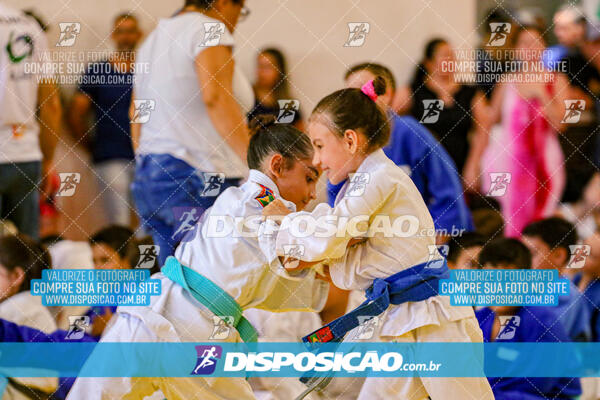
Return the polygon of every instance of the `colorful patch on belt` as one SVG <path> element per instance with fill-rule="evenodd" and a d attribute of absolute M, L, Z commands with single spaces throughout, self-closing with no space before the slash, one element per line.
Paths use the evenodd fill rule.
<path fill-rule="evenodd" d="M 328 326 L 326 326 L 311 334 L 308 338 L 308 342 L 312 343 L 319 342 L 328 342 L 332 340 L 333 338 L 333 334 Z"/>
<path fill-rule="evenodd" d="M 255 198 L 260 204 L 263 208 L 267 206 L 268 204 L 274 200 L 275 200 L 272 190 L 262 185 L 258 184 L 262 189 L 259 195 Z"/>

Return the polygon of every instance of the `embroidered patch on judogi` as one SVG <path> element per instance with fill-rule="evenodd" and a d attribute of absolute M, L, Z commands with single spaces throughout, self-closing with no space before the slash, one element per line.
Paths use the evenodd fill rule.
<path fill-rule="evenodd" d="M 259 184 L 259 185 L 262 189 L 259 195 L 255 198 L 263 208 L 267 206 L 268 204 L 274 200 L 275 200 L 272 190 L 264 186 Z"/>

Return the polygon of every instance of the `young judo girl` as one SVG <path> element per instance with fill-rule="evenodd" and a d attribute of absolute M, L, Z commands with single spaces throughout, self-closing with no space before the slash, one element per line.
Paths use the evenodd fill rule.
<path fill-rule="evenodd" d="M 253 307 L 275 311 L 279 310 L 320 311 L 327 297 L 328 283 L 315 278 L 314 271 L 294 277 L 284 269 L 277 255 L 265 253 L 273 247 L 268 241 L 275 241 L 275 235 L 258 235 L 211 234 L 211 221 L 216 219 L 224 231 L 235 229 L 233 218 L 255 216 L 261 221 L 262 208 L 277 197 L 293 211 L 298 203 L 305 205 L 315 196 L 315 185 L 319 172 L 311 163 L 313 152 L 308 136 L 288 125 L 274 124 L 272 119 L 258 122 L 250 141 L 247 158 L 251 170 L 247 182 L 239 187 L 228 188 L 218 197 L 213 206 L 204 213 L 195 230 L 175 251 L 176 258 L 169 258 L 161 272 L 152 277 L 161 280 L 161 295 L 153 298 L 149 307 L 119 307 L 101 341 L 106 342 L 197 342 L 216 341 L 212 336 L 217 316 L 227 316 L 215 310 L 227 300 L 238 312 L 234 324 L 224 342 L 235 342 L 256 340 L 254 328 L 241 316 L 241 310 Z M 190 375 L 186 378 L 83 378 L 77 380 L 68 398 L 72 400 L 89 399 L 142 399 L 160 389 L 168 400 L 187 399 L 255 399 L 251 387 L 244 378 L 203 377 Z M 201 295 L 210 291 L 214 294 L 209 299 Z M 268 220 L 260 223 L 259 230 L 272 221 Z M 132 371 L 137 367 L 132 359 Z M 203 285 L 195 285 L 199 279 Z"/>
<path fill-rule="evenodd" d="M 329 181 L 333 184 L 349 179 L 338 195 L 333 208 L 326 204 L 320 204 L 310 213 L 292 213 L 281 219 L 274 251 L 280 256 L 285 256 L 285 249 L 294 246 L 302 249 L 300 268 L 310 267 L 313 262 L 326 262 L 333 282 L 337 287 L 348 290 L 364 290 L 371 287 L 370 298 L 377 298 L 385 310 L 373 340 L 407 342 L 482 342 L 482 335 L 471 307 L 452 307 L 448 298 L 437 295 L 438 279 L 448 267 L 442 258 L 428 262 L 430 246 L 436 246 L 433 221 L 422 198 L 410 178 L 386 156 L 381 148 L 388 143 L 389 131 L 387 119 L 375 102 L 379 94 L 385 93 L 385 80 L 378 76 L 360 89 L 350 88 L 337 91 L 323 98 L 313 110 L 308 129 L 315 152 L 313 164 L 327 172 Z M 425 377 L 403 378 L 379 378 L 367 377 L 358 399 L 420 399 L 429 397 L 433 400 L 494 399 L 486 378 L 437 378 Z M 296 235 L 294 218 L 334 222 L 337 229 L 328 235 L 318 229 L 311 235 Z M 355 323 L 337 325 L 335 321 L 308 336 L 309 341 L 339 340 Z M 284 215 L 290 213 L 276 200 L 264 209 L 263 216 Z M 364 236 L 368 237 L 365 243 L 346 247 L 353 237 Z M 388 235 L 391 224 L 401 235 Z M 360 225 L 369 224 L 368 230 Z"/>

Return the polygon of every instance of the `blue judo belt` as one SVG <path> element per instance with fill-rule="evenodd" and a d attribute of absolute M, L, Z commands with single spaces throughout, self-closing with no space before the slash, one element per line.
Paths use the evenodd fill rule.
<path fill-rule="evenodd" d="M 164 275 L 187 290 L 194 298 L 207 307 L 210 311 L 224 320 L 223 317 L 230 316 L 234 319 L 233 326 L 236 328 L 244 342 L 256 342 L 258 336 L 256 331 L 252 325 L 242 314 L 243 310 L 235 300 L 220 287 L 205 277 L 191 269 L 182 265 L 175 257 L 169 256 L 161 270 Z"/>
<path fill-rule="evenodd" d="M 381 314 L 392 304 L 396 305 L 411 301 L 412 302 L 421 301 L 438 294 L 439 279 L 449 278 L 449 270 L 445 259 L 440 259 L 419 264 L 384 279 L 377 278 L 366 291 L 366 301 L 354 310 L 338 318 L 303 338 L 304 342 L 311 343 L 340 342 L 346 333 L 373 317 Z"/>

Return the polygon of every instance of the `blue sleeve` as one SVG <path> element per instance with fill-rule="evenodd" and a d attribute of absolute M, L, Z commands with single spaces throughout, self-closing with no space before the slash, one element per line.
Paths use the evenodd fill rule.
<path fill-rule="evenodd" d="M 569 281 L 570 290 L 570 294 L 559 299 L 558 306 L 553 309 L 554 313 L 569 337 L 569 341 L 581 342 L 591 340 L 591 322 L 590 310 L 586 304 L 587 300 L 573 283 Z"/>
<path fill-rule="evenodd" d="M 413 117 L 396 118 L 399 130 L 401 128 L 411 130 L 402 136 L 406 139 L 399 145 L 406 146 L 406 151 L 410 151 L 411 173 L 414 181 L 424 181 L 424 187 L 420 189 L 429 211 L 433 218 L 436 229 L 442 229 L 451 234 L 455 235 L 462 232 L 459 230 L 470 231 L 474 230 L 471 214 L 466 204 L 463 194 L 463 188 L 457 172 L 455 164 L 441 144 Z"/>
<path fill-rule="evenodd" d="M 478 321 L 478 323 L 482 332 L 484 342 L 490 342 L 492 328 L 495 316 L 492 310 L 488 307 L 485 307 L 475 311 L 475 315 Z"/>

